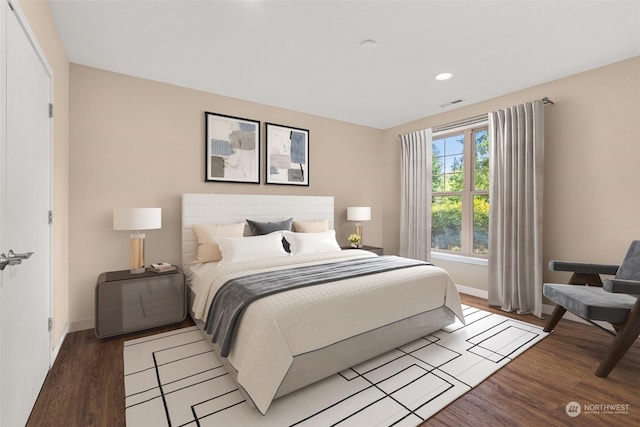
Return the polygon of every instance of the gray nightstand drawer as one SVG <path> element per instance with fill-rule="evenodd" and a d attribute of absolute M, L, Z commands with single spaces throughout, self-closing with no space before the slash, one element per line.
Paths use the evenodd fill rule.
<path fill-rule="evenodd" d="M 106 337 L 179 322 L 186 318 L 186 292 L 183 273 L 179 270 L 163 273 L 146 272 L 136 275 L 128 274 L 128 271 L 104 273 L 99 276 L 96 286 L 96 303 L 95 332 L 98 337 Z"/>

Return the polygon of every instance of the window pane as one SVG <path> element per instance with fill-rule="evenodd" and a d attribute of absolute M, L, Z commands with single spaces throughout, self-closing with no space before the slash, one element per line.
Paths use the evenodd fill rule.
<path fill-rule="evenodd" d="M 464 153 L 464 134 L 452 136 L 444 139 L 445 145 L 445 151 L 443 154 L 447 155 L 460 154 Z"/>
<path fill-rule="evenodd" d="M 489 217 L 489 196 L 485 194 L 483 195 L 475 195 L 473 201 L 474 208 L 473 211 L 473 253 L 477 254 L 488 255 L 488 239 Z"/>
<path fill-rule="evenodd" d="M 432 141 L 432 192 L 440 192 L 444 191 L 444 179 L 443 175 L 444 171 L 444 158 L 442 157 L 444 150 L 444 141 L 441 139 Z"/>
<path fill-rule="evenodd" d="M 474 172 L 475 180 L 475 190 L 489 190 L 489 168 L 488 135 L 488 130 L 475 131 L 475 168 Z"/>
<path fill-rule="evenodd" d="M 440 156 L 444 155 L 444 139 L 433 139 L 432 142 L 432 149 L 433 157 Z"/>
<path fill-rule="evenodd" d="M 464 184 L 463 179 L 463 175 L 461 171 L 449 174 L 445 174 L 444 177 L 445 184 L 444 187 L 444 191 L 448 192 L 452 192 L 463 191 Z"/>
<path fill-rule="evenodd" d="M 462 154 L 457 155 L 453 155 L 444 157 L 445 167 L 444 172 L 449 173 L 463 170 L 464 158 Z"/>
<path fill-rule="evenodd" d="M 432 198 L 432 231 L 431 246 L 436 249 L 440 249 L 461 252 L 461 226 L 462 210 L 461 197 L 457 196 L 437 196 Z"/>
<path fill-rule="evenodd" d="M 444 159 L 441 157 L 432 157 L 432 192 L 440 192 L 444 191 L 444 179 L 443 175 L 444 165 Z"/>
<path fill-rule="evenodd" d="M 444 157 L 433 157 L 432 160 L 433 174 L 440 174 L 444 173 L 445 164 L 444 161 Z"/>
<path fill-rule="evenodd" d="M 433 193 L 444 192 L 444 177 L 442 174 L 438 175 L 433 174 L 435 175 L 432 175 L 432 191 Z"/>

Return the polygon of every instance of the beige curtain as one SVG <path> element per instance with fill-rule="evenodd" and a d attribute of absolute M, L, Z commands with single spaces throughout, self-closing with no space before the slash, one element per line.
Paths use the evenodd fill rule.
<path fill-rule="evenodd" d="M 490 113 L 489 118 L 490 158 L 490 197 L 489 246 L 489 305 L 499 306 L 506 311 L 516 311 L 520 313 L 532 313 L 541 318 L 542 312 L 542 291 L 543 273 L 542 242 L 544 137 L 544 116 L 542 100 L 529 103 Z"/>
<path fill-rule="evenodd" d="M 400 243 L 399 252 L 400 256 L 427 261 L 430 261 L 431 237 L 432 151 L 432 133 L 431 128 L 407 134 L 401 136 L 401 202 Z"/>

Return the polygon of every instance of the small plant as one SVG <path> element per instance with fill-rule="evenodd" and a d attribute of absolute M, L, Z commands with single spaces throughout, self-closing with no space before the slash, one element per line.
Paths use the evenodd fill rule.
<path fill-rule="evenodd" d="M 360 243 L 361 239 L 361 236 L 355 233 L 348 236 L 349 243 L 350 242 L 354 247 L 356 246 Z"/>

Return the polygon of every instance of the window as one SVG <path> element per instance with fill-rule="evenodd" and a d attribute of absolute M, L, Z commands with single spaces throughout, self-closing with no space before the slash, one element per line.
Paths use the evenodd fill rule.
<path fill-rule="evenodd" d="M 453 130 L 445 134 L 434 136 L 432 142 L 432 228 L 431 245 L 434 250 L 448 251 L 462 255 L 475 256 L 488 256 L 489 194 L 489 169 L 488 130 L 487 126 L 462 130 Z"/>

